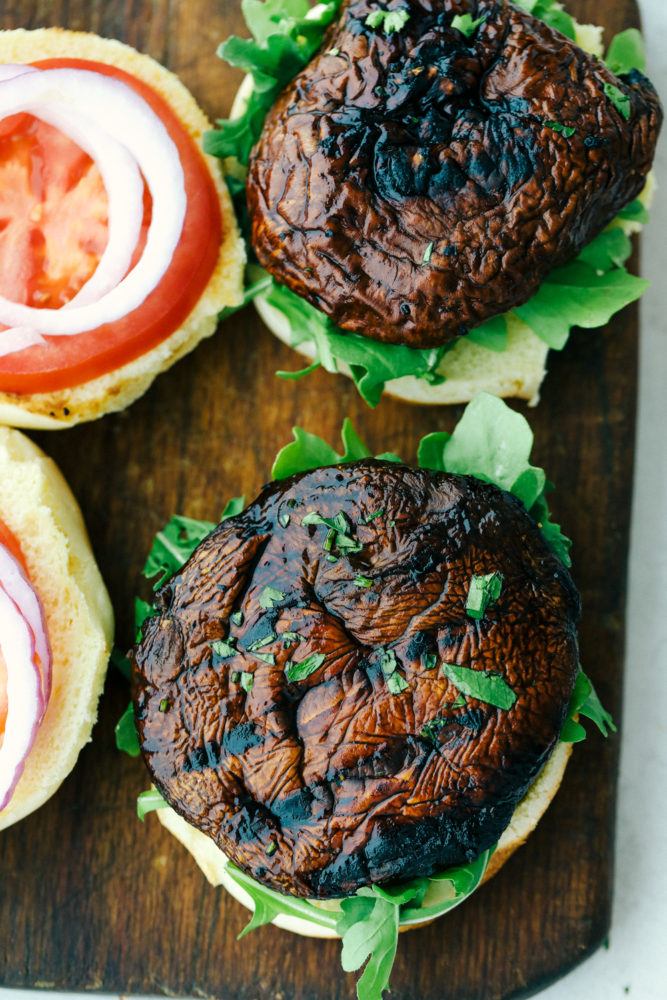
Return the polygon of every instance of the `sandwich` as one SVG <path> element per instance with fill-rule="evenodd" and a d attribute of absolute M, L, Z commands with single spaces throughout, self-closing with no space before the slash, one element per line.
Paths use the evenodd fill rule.
<path fill-rule="evenodd" d="M 109 598 L 93 555 L 79 508 L 57 466 L 18 430 L 0 427 L 0 829 L 4 829 L 34 811 L 50 797 L 73 768 L 97 718 L 97 703 L 102 691 L 113 633 L 113 616 Z"/>
<path fill-rule="evenodd" d="M 327 370 L 350 373 L 366 401 L 375 406 L 386 383 L 394 395 L 420 402 L 463 402 L 482 389 L 536 401 L 549 348 L 562 349 L 572 326 L 599 327 L 647 287 L 623 267 L 631 251 L 628 225 L 646 218 L 647 182 L 663 114 L 656 94 L 643 72 L 645 62 L 638 33 L 632 29 L 615 37 L 602 60 L 601 29 L 578 25 L 555 0 L 438 0 L 347 0 L 314 6 L 271 1 L 241 4 L 254 40 L 228 39 L 219 54 L 248 73 L 231 116 L 206 142 L 207 149 L 226 158 L 237 190 L 245 177 L 248 234 L 257 266 L 248 273 L 258 309 L 273 332 Z"/>
<path fill-rule="evenodd" d="M 154 378 L 215 331 L 220 311 L 240 304 L 245 251 L 217 162 L 202 154 L 200 139 L 210 123 L 180 81 L 155 61 L 118 42 L 83 33 L 54 29 L 0 31 L 0 197 L 3 225 L 0 235 L 0 423 L 44 429 L 63 427 L 126 407 L 146 390 Z"/>
<path fill-rule="evenodd" d="M 142 817 L 150 807 L 193 853 L 210 881 L 224 886 L 254 911 L 248 930 L 271 921 L 298 933 L 343 938 L 343 967 L 349 972 L 368 962 L 357 987 L 360 1000 L 379 1000 L 388 980 L 399 929 L 419 926 L 457 905 L 501 866 L 536 824 L 560 783 L 571 745 L 586 734 L 576 716 L 587 715 L 606 733 L 611 724 L 579 662 L 576 626 L 581 603 L 569 572 L 569 542 L 548 514 L 545 473 L 528 462 L 533 438 L 525 420 L 496 398 L 481 394 L 469 406 L 452 434 L 431 434 L 419 444 L 419 468 L 408 467 L 393 453 L 373 457 L 347 423 L 342 455 L 302 429 L 276 459 L 272 481 L 249 506 L 234 500 L 218 526 L 177 517 L 157 539 L 145 572 L 159 577 L 154 604 L 143 607 L 140 637 L 131 657 L 135 719 L 134 750 L 143 754 L 154 787 L 139 798 Z"/>

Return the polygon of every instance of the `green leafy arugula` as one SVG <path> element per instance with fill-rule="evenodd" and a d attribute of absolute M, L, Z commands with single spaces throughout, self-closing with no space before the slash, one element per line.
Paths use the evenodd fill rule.
<path fill-rule="evenodd" d="M 149 789 L 139 794 L 137 798 L 137 814 L 140 820 L 144 820 L 146 815 L 153 811 L 168 807 L 168 804 L 157 790 L 153 789 Z"/>
<path fill-rule="evenodd" d="M 471 14 L 467 13 L 462 15 L 457 15 L 453 18 L 451 26 L 458 30 L 468 38 L 472 36 L 480 25 L 488 18 L 488 13 L 474 20 Z"/>
<path fill-rule="evenodd" d="M 603 707 L 591 681 L 581 668 L 578 675 L 568 709 L 567 720 L 561 732 L 560 741 L 572 743 L 579 742 L 586 738 L 586 729 L 573 717 L 576 715 L 590 719 L 598 728 L 605 738 L 611 731 L 616 733 L 617 729 L 610 714 Z"/>
<path fill-rule="evenodd" d="M 487 393 L 481 393 L 466 406 L 462 416 L 451 434 L 443 431 L 426 435 L 419 443 L 417 455 L 419 466 L 436 471 L 475 476 L 510 492 L 519 498 L 540 528 L 547 542 L 567 567 L 571 565 L 569 553 L 571 542 L 551 520 L 545 496 L 551 488 L 543 470 L 531 465 L 529 460 L 534 438 L 527 420 L 500 399 Z M 323 440 L 298 428 L 293 429 L 294 441 L 279 452 L 272 470 L 273 477 L 278 479 L 329 464 L 369 457 L 369 450 L 346 419 L 342 433 L 345 450 L 341 456 Z M 393 453 L 383 453 L 376 458 L 401 463 L 401 458 Z"/>
<path fill-rule="evenodd" d="M 253 86 L 244 109 L 236 119 L 217 122 L 218 128 L 204 136 L 205 151 L 238 164 L 227 177 L 243 232 L 249 236 L 243 174 L 238 165 L 247 165 L 250 151 L 261 134 L 264 120 L 280 91 L 308 62 L 320 46 L 326 30 L 336 16 L 342 0 L 334 0 L 311 7 L 307 0 L 243 0 L 242 8 L 252 39 L 229 38 L 218 50 L 220 56 L 252 76 Z M 300 379 L 320 367 L 334 374 L 347 367 L 362 398 L 372 407 L 376 407 L 387 384 L 404 377 L 414 377 L 436 386 L 444 381 L 438 370 L 445 353 L 452 345 L 425 350 L 377 342 L 358 334 L 344 332 L 319 310 L 278 283 L 255 264 L 248 268 L 244 304 L 257 297 L 279 312 L 286 322 L 289 342 L 294 348 L 307 343 L 314 354 L 313 363 L 298 371 L 276 373 L 284 379 Z M 573 264 L 554 270 L 531 300 L 514 311 L 536 336 L 553 349 L 562 350 L 573 327 L 595 328 L 606 325 L 613 314 L 641 296 L 649 284 L 627 273 L 622 260 L 604 257 L 595 240 Z M 606 61 L 616 74 L 646 67 L 640 33 L 632 29 L 613 38 Z M 576 23 L 557 0 L 517 0 L 517 5 L 574 40 Z M 507 341 L 507 316 L 498 316 L 466 334 L 469 341 L 492 351 L 504 352 Z M 368 16 L 386 31 L 399 30 L 408 12 L 376 10 Z M 472 34 L 482 19 L 457 14 L 452 23 L 466 34 Z M 630 108 L 624 93 L 609 83 L 609 96 L 623 115 Z M 647 211 L 637 201 L 630 216 L 625 209 L 618 217 L 644 224 L 648 219 Z M 573 127 L 550 121 L 548 126 L 571 138 Z M 427 245 L 420 267 L 430 265 L 434 244 Z M 605 262 L 598 267 L 591 264 L 591 255 Z M 225 311 L 224 316 L 236 311 L 237 307 Z M 597 238 L 604 243 L 607 233 Z"/>

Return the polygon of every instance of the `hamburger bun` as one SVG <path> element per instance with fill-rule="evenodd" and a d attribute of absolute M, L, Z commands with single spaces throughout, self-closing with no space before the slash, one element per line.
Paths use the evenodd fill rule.
<path fill-rule="evenodd" d="M 54 429 L 97 418 L 109 412 L 122 410 L 144 393 L 157 375 L 197 346 L 200 341 L 214 333 L 221 309 L 241 304 L 245 248 L 239 232 L 228 191 L 221 177 L 218 163 L 211 157 L 204 158 L 219 197 L 223 236 L 217 263 L 204 292 L 181 327 L 143 355 L 115 370 L 86 382 L 53 392 L 23 394 L 0 392 L 0 423 L 29 428 Z M 191 95 L 175 75 L 147 56 L 122 43 L 91 34 L 54 28 L 31 30 L 19 29 L 0 32 L 0 55 L 3 63 L 28 63 L 54 58 L 84 59 L 109 64 L 127 72 L 147 84 L 167 101 L 197 146 L 210 123 Z"/>
<path fill-rule="evenodd" d="M 6 828 L 39 807 L 52 795 L 74 766 L 81 748 L 89 741 L 97 715 L 97 703 L 103 687 L 113 633 L 113 614 L 109 598 L 94 558 L 79 508 L 56 464 L 19 431 L 0 427 L 0 518 L 18 539 L 31 581 L 42 602 L 52 654 L 52 689 L 45 714 L 20 779 L 6 808 L 0 812 L 0 829 Z"/>

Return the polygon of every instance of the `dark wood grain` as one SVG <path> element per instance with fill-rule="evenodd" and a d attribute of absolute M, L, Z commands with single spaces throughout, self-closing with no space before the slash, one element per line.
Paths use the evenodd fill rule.
<path fill-rule="evenodd" d="M 209 888 L 189 857 L 151 816 L 143 825 L 136 820 L 134 799 L 147 783 L 142 764 L 116 753 L 112 727 L 128 700 L 123 681 L 110 674 L 93 740 L 59 793 L 39 812 L 0 836 L 0 985 L 173 994 L 234 1000 L 333 1000 L 354 995 L 354 978 L 340 972 L 338 943 L 309 941 L 266 927 L 236 943 L 248 914 L 222 891 Z M 267 477 L 274 453 L 298 423 L 334 442 L 346 414 L 376 451 L 395 450 L 410 459 L 423 432 L 452 427 L 461 409 L 416 408 L 385 398 L 376 411 L 367 410 L 348 381 L 320 372 L 295 385 L 274 378 L 275 369 L 299 367 L 295 356 L 267 333 L 250 309 L 222 325 L 218 335 L 160 379 L 130 411 L 64 432 L 33 436 L 58 461 L 79 498 L 116 611 L 118 644 L 130 645 L 133 593 L 147 588 L 139 573 L 154 533 L 176 511 L 213 520 L 231 495 L 254 495 Z M 576 753 L 557 800 L 527 846 L 506 865 L 500 875 L 455 913 L 416 933 L 402 935 L 392 983 L 395 1000 L 503 1000 L 530 995 L 565 972 L 602 943 L 610 916 L 618 738 L 605 743 L 595 734 Z M 577 332 L 562 355 L 553 355 L 540 407 L 527 413 L 536 434 L 534 458 L 558 484 L 553 512 L 576 540 L 574 571 L 586 605 L 581 632 L 582 660 L 616 719 L 620 714 L 627 556 L 636 398 L 637 311 L 629 308 L 604 331 Z M 159 58 L 180 75 L 212 117 L 226 112 L 238 78 L 213 55 L 220 39 L 242 27 L 236 0 L 34 0 L 1 0 L 0 27 L 62 25 L 119 37 Z M 638 22 L 635 0 L 576 0 L 570 7 L 582 20 L 603 23 L 611 32 Z"/>

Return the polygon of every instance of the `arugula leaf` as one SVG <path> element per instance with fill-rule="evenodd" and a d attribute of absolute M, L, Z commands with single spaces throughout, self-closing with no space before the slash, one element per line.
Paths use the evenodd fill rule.
<path fill-rule="evenodd" d="M 205 521 L 199 521 L 182 516 L 174 515 L 162 531 L 157 534 L 143 570 L 143 575 L 148 578 L 159 577 L 153 588 L 156 589 L 185 563 L 196 547 L 214 528 L 215 524 Z"/>
<path fill-rule="evenodd" d="M 624 221 L 630 221 L 642 224 L 647 224 L 650 220 L 650 216 L 647 209 L 640 199 L 636 199 L 623 208 L 618 214 L 617 219 Z"/>
<path fill-rule="evenodd" d="M 632 112 L 630 97 L 612 83 L 604 83 L 604 93 L 625 120 L 629 120 Z"/>
<path fill-rule="evenodd" d="M 517 699 L 517 695 L 501 675 L 487 671 L 481 671 L 451 663 L 443 662 L 443 672 L 459 691 L 467 696 L 507 711 L 513 706 Z"/>
<path fill-rule="evenodd" d="M 231 498 L 225 506 L 221 514 L 220 519 L 221 522 L 233 516 L 237 515 L 243 511 L 245 507 L 245 496 Z M 208 522 L 200 522 L 202 526 Z"/>
<path fill-rule="evenodd" d="M 621 267 L 632 254 L 632 244 L 630 239 L 620 227 L 605 230 L 589 244 L 585 248 L 580 254 L 578 260 L 592 267 L 597 271 L 604 273 L 615 267 Z"/>
<path fill-rule="evenodd" d="M 467 334 L 466 339 L 487 349 L 498 353 L 502 353 L 506 350 L 508 337 L 507 326 L 507 315 L 501 315 L 490 319 L 480 326 L 472 330 Z"/>
<path fill-rule="evenodd" d="M 139 794 L 137 798 L 137 814 L 139 819 L 143 821 L 149 812 L 168 807 L 168 804 L 157 790 L 151 789 Z"/>
<path fill-rule="evenodd" d="M 131 673 L 131 660 L 124 654 L 120 650 L 117 646 L 114 646 L 110 653 L 110 664 L 114 666 L 129 682 Z"/>
<path fill-rule="evenodd" d="M 649 282 L 631 275 L 621 268 L 602 274 L 579 259 L 564 267 L 556 269 L 527 303 L 515 309 L 515 313 L 543 340 L 551 347 L 561 350 L 567 340 L 572 326 L 591 328 L 605 325 L 617 311 L 639 298 L 649 286 Z"/>
<path fill-rule="evenodd" d="M 218 130 L 204 133 L 204 151 L 223 158 L 234 157 L 247 166 L 251 149 L 260 136 L 265 118 L 280 92 L 308 63 L 321 43 L 324 32 L 337 13 L 341 0 L 333 0 L 317 5 L 310 17 L 310 4 L 305 0 L 242 0 L 242 11 L 253 38 L 247 39 L 232 37 L 223 42 L 217 54 L 231 65 L 243 70 L 252 76 L 254 86 L 243 112 L 236 120 L 217 120 Z"/>
<path fill-rule="evenodd" d="M 267 304 L 281 313 L 288 323 L 290 344 L 294 347 L 310 341 L 315 349 L 315 362 L 331 373 L 338 373 L 340 364 L 347 365 L 360 394 L 371 408 L 377 406 L 387 382 L 410 375 L 424 379 L 434 385 L 444 380 L 437 373 L 437 369 L 447 348 L 417 349 L 374 341 L 359 334 L 342 332 L 326 315 L 286 287 L 274 281 L 270 290 L 260 296 Z M 293 377 L 314 369 L 312 365 L 298 373 L 276 373 L 283 377 Z"/>
<path fill-rule="evenodd" d="M 372 907 L 365 916 L 361 916 L 357 905 L 355 921 L 344 934 L 342 943 L 341 962 L 344 971 L 349 972 L 358 970 L 366 961 L 366 968 L 357 983 L 357 1000 L 382 1000 L 383 990 L 387 988 L 397 949 L 399 921 L 399 907 L 381 898 L 371 901 Z M 341 905 L 345 907 L 346 899 Z"/>
<path fill-rule="evenodd" d="M 563 6 L 558 0 L 513 0 L 517 6 L 539 18 L 574 41 L 576 35 L 574 19 L 564 11 Z"/>
<path fill-rule="evenodd" d="M 575 721 L 573 717 L 577 714 L 593 721 L 605 738 L 609 735 L 609 731 L 616 732 L 617 728 L 611 716 L 603 707 L 592 683 L 580 666 L 575 686 L 568 709 L 567 720 L 561 732 L 560 741 L 573 743 L 578 742 L 586 738 L 586 730 L 580 723 Z"/>
<path fill-rule="evenodd" d="M 566 138 L 572 137 L 576 132 L 576 128 L 570 126 L 566 126 L 559 122 L 555 121 L 545 122 L 545 126 L 556 132 L 561 134 Z"/>
<path fill-rule="evenodd" d="M 469 38 L 484 21 L 488 18 L 488 13 L 482 16 L 473 20 L 472 15 L 468 13 L 461 15 L 455 15 L 450 26 L 456 29 Z"/>
<path fill-rule="evenodd" d="M 611 72 L 618 76 L 627 74 L 634 69 L 644 72 L 646 68 L 646 58 L 642 35 L 637 29 L 631 28 L 615 35 L 610 44 L 606 55 L 605 61 Z"/>
<path fill-rule="evenodd" d="M 135 724 L 133 706 L 131 702 L 114 728 L 116 748 L 132 757 L 138 757 L 140 754 L 140 746 Z"/>
<path fill-rule="evenodd" d="M 235 882 L 249 894 L 253 903 L 254 913 L 249 923 L 239 935 L 239 939 L 255 928 L 271 922 L 278 915 L 296 916 L 326 928 L 335 929 L 338 919 L 337 914 L 319 908 L 305 900 L 280 894 L 260 884 L 230 862 L 226 866 L 225 871 Z"/>
<path fill-rule="evenodd" d="M 271 472 L 273 478 L 282 479 L 298 473 L 321 467 L 370 457 L 370 452 L 356 433 L 349 418 L 345 418 L 342 426 L 341 435 L 344 452 L 339 454 L 318 436 L 306 432 L 297 426 L 293 428 L 294 441 L 281 449 L 276 456 Z"/>

